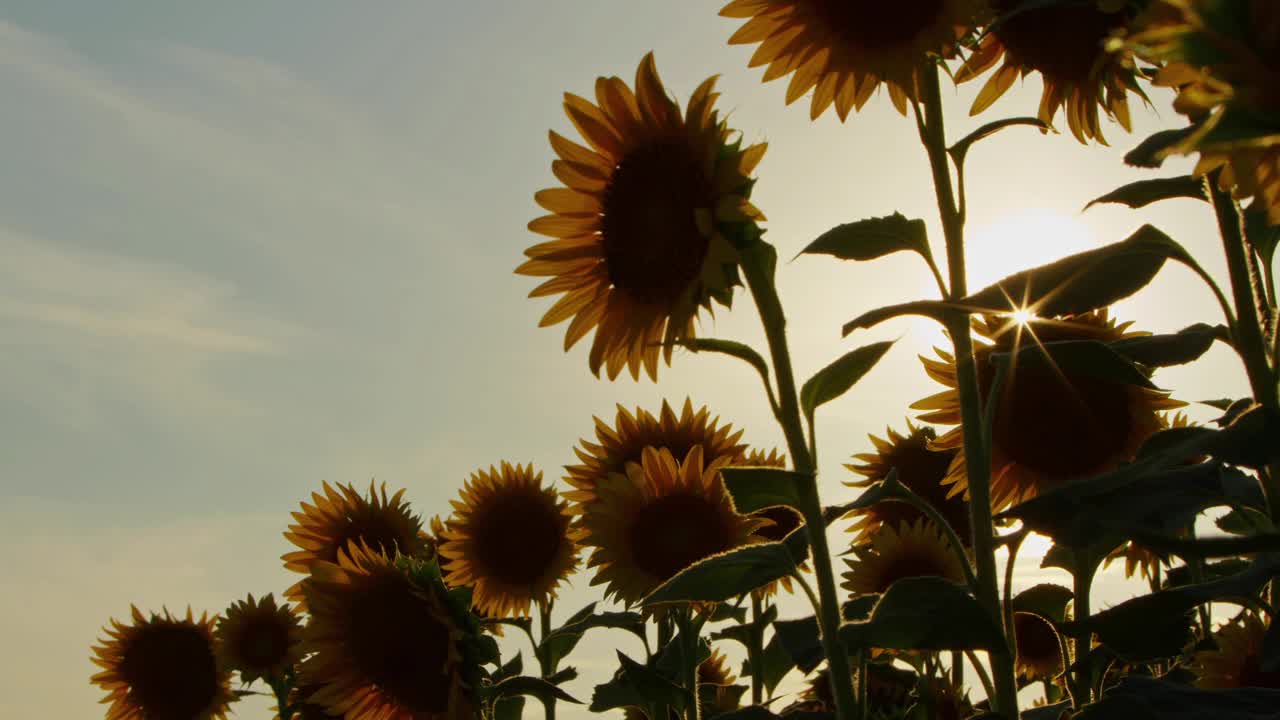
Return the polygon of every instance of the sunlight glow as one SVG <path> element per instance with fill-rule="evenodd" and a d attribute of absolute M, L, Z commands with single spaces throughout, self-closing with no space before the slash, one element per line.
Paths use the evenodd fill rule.
<path fill-rule="evenodd" d="M 1025 308 L 1021 308 L 1016 310 L 1009 315 L 1010 318 L 1019 325 L 1024 327 L 1036 318 L 1034 314 L 1031 310 Z"/>
<path fill-rule="evenodd" d="M 1016 211 L 987 223 L 975 223 L 966 233 L 967 268 L 969 275 L 969 288 L 975 290 L 987 286 L 1011 274 L 1051 262 L 1065 256 L 1091 248 L 1097 244 L 1091 229 L 1077 217 L 1052 210 L 1027 208 Z"/>

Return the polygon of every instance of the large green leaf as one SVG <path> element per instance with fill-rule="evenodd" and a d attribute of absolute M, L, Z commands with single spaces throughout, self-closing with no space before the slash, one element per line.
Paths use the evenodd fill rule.
<path fill-rule="evenodd" d="M 819 627 L 816 617 L 811 616 L 793 620 L 778 620 L 774 622 L 775 635 L 774 640 L 790 657 L 794 665 L 806 675 L 814 670 L 825 658 L 824 650 L 820 638 Z"/>
<path fill-rule="evenodd" d="M 800 254 L 824 254 L 847 260 L 866 261 L 899 251 L 914 251 L 927 259 L 931 257 L 924 220 L 909 219 L 897 212 L 890 216 L 871 218 L 835 226 L 821 235 L 804 249 Z"/>
<path fill-rule="evenodd" d="M 535 697 L 545 704 L 549 701 L 558 700 L 575 704 L 582 703 L 557 686 L 542 678 L 530 676 L 516 676 L 505 679 L 488 689 L 488 693 L 494 700 L 516 696 L 530 696 Z"/>
<path fill-rule="evenodd" d="M 841 629 L 841 636 L 849 648 L 880 648 L 910 650 L 996 650 L 1006 648 L 1002 630 L 965 587 L 939 577 L 913 577 L 896 581 L 885 591 L 867 621 L 846 623 Z"/>
<path fill-rule="evenodd" d="M 769 507 L 782 505 L 796 507 L 800 505 L 800 489 L 803 483 L 809 483 L 813 480 L 804 474 L 773 467 L 728 467 L 721 470 L 721 475 L 739 513 L 749 513 Z"/>
<path fill-rule="evenodd" d="M 1048 583 L 1038 584 L 1020 592 L 1011 599 L 1012 609 L 1016 612 L 1027 612 L 1051 619 L 1056 622 L 1063 620 L 1066 615 L 1066 609 L 1074 596 L 1072 590 L 1059 585 Z"/>
<path fill-rule="evenodd" d="M 1055 341 L 1042 343 L 1030 339 L 1015 353 L 993 353 L 991 357 L 993 363 L 1006 365 L 1021 370 L 1046 370 L 1063 373 L 1073 377 L 1086 377 L 1114 383 L 1133 385 L 1150 389 L 1157 389 L 1150 379 L 1127 358 L 1104 343 L 1090 340 Z"/>
<path fill-rule="evenodd" d="M 644 618 L 637 612 L 594 612 L 596 603 L 592 602 L 574 615 L 541 642 L 555 664 L 570 654 L 587 631 L 596 628 L 609 628 L 626 630 L 643 637 L 644 629 Z"/>
<path fill-rule="evenodd" d="M 724 601 L 748 592 L 780 578 L 789 576 L 796 571 L 796 564 L 787 548 L 780 541 L 748 545 L 707 558 L 686 568 L 661 585 L 642 600 L 642 604 L 707 601 L 714 602 Z"/>
<path fill-rule="evenodd" d="M 1073 718 L 1077 720 L 1275 720 L 1280 702 L 1280 690 L 1259 688 L 1205 689 L 1160 679 L 1130 675 L 1122 678 L 1118 684 L 1107 690 L 1098 702 L 1086 706 Z"/>
<path fill-rule="evenodd" d="M 668 679 L 656 670 L 639 663 L 622 653 L 617 652 L 620 666 L 613 679 L 595 687 L 589 712 L 598 713 L 617 708 L 632 707 L 647 708 L 654 705 L 672 707 L 681 713 L 693 699 L 692 693 Z"/>
<path fill-rule="evenodd" d="M 795 665 L 791 655 L 783 648 L 776 634 L 763 648 L 762 666 L 763 674 L 762 680 L 767 691 L 772 694 L 783 678 Z M 748 671 L 743 676 L 750 674 L 748 664 Z"/>
<path fill-rule="evenodd" d="M 894 341 L 882 341 L 858 348 L 847 353 L 818 372 L 803 384 L 800 393 L 800 405 L 811 424 L 816 408 L 841 396 L 870 371 L 892 346 Z"/>
<path fill-rule="evenodd" d="M 1133 361 L 1148 367 L 1165 367 L 1189 363 L 1199 358 L 1207 352 L 1215 340 L 1228 341 L 1229 337 L 1227 328 L 1221 325 L 1213 326 L 1202 323 L 1197 323 L 1172 334 L 1165 334 L 1141 336 L 1116 341 L 1109 344 L 1110 348 Z"/>
<path fill-rule="evenodd" d="M 756 618 L 747 622 L 742 622 L 714 632 L 710 636 L 712 640 L 732 640 L 740 643 L 745 647 L 749 647 L 753 635 L 759 635 L 762 639 L 765 630 L 777 617 L 777 605 L 771 604 Z"/>
<path fill-rule="evenodd" d="M 1158 201 L 1177 198 L 1186 198 L 1206 200 L 1203 182 L 1190 176 L 1177 176 L 1179 177 L 1159 178 L 1142 180 L 1127 184 L 1091 201 L 1085 206 L 1086 210 L 1096 204 L 1105 203 L 1123 204 L 1131 208 L 1140 208 Z"/>
<path fill-rule="evenodd" d="M 1192 134 L 1197 128 L 1192 127 L 1159 131 L 1145 139 L 1136 147 L 1124 156 L 1124 161 L 1131 166 L 1152 169 L 1160 167 L 1163 163 L 1167 151 L 1176 146 Z"/>

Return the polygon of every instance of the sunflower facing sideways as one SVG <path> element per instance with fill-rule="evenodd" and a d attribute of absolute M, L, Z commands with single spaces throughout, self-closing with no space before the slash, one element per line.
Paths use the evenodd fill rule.
<path fill-rule="evenodd" d="M 532 465 L 513 465 L 503 461 L 500 468 L 475 471 L 461 491 L 461 501 L 453 501 L 454 515 L 444 526 L 439 554 L 448 560 L 447 585 L 473 587 L 473 602 L 480 612 L 492 617 L 527 616 L 531 602 L 545 603 L 556 596 L 556 587 L 576 566 L 576 551 L 570 528 L 572 518 L 567 503 L 560 499 L 553 487 L 542 487 L 542 472 L 535 472 Z"/>
<path fill-rule="evenodd" d="M 429 549 L 429 539 L 423 530 L 421 521 L 403 500 L 403 489 L 388 498 L 385 483 L 378 492 L 371 483 L 367 497 L 360 494 L 353 486 L 340 484 L 335 488 L 326 482 L 323 486 L 324 494 L 312 493 L 312 503 L 301 502 L 302 511 L 291 513 L 296 522 L 283 536 L 300 549 L 282 556 L 286 569 L 306 575 L 317 561 L 335 563 L 340 552 L 354 542 L 360 542 L 386 554 L 421 555 Z M 308 580 L 304 578 L 285 591 L 284 595 L 301 609 L 306 609 L 303 586 Z"/>
<path fill-rule="evenodd" d="M 737 513 L 718 473 L 727 460 L 721 459 L 704 464 L 702 446 L 695 446 L 679 463 L 668 449 L 645 448 L 641 463 L 628 463 L 625 474 L 616 474 L 600 490 L 598 501 L 586 507 L 580 522 L 583 534 L 578 543 L 592 550 L 587 565 L 597 570 L 592 585 L 607 584 L 606 594 L 628 605 L 635 604 L 679 571 L 707 557 L 747 544 L 762 522 Z"/>
<path fill-rule="evenodd" d="M 729 44 L 760 44 L 750 60 L 749 67 L 766 66 L 764 82 L 791 75 L 785 101 L 790 104 L 814 88 L 810 117 L 816 119 L 832 105 L 843 122 L 854 109 L 860 109 L 883 82 L 896 109 L 905 115 L 908 101 L 918 99 L 918 71 L 934 59 L 954 57 L 963 40 L 982 22 L 985 3 L 978 0 L 908 0 L 900 3 L 857 0 L 735 0 L 722 7 L 721 16 L 747 20 L 730 39 Z"/>
<path fill-rule="evenodd" d="M 980 114 L 1004 94 L 1016 81 L 1034 72 L 1039 74 L 1044 84 L 1038 116 L 1045 124 L 1051 123 L 1059 109 L 1064 109 L 1069 130 L 1082 143 L 1092 140 L 1105 144 L 1100 121 L 1100 110 L 1128 131 L 1130 127 L 1129 91 L 1147 102 L 1147 97 L 1139 85 L 1137 71 L 1123 55 L 1109 51 L 1106 44 L 1114 36 L 1125 33 L 1136 13 L 1125 0 L 1085 0 L 1028 7 L 1035 0 L 990 0 L 998 19 L 984 34 L 977 48 L 955 75 L 958 83 L 973 80 L 1003 60 L 1003 64 L 991 75 L 972 105 L 970 115 Z"/>
<path fill-rule="evenodd" d="M 1063 671 L 1061 648 L 1058 633 L 1048 621 L 1037 614 L 1026 612 L 1015 612 L 1013 616 L 1014 634 L 1016 646 L 1015 667 L 1020 676 L 1029 681 L 1041 680 L 1052 681 Z"/>
<path fill-rule="evenodd" d="M 361 543 L 350 545 L 339 554 L 338 563 L 318 562 L 313 567 L 312 581 L 305 585 L 311 617 L 304 632 L 303 649 L 310 654 L 299 669 L 299 685 L 317 688 L 302 700 L 348 720 L 370 720 L 386 718 L 417 718 L 423 720 L 454 720 L 473 716 L 475 703 L 472 693 L 476 681 L 475 652 L 469 645 L 479 627 L 463 607 L 460 612 L 448 595 L 433 563 L 402 555 L 393 560 Z"/>
<path fill-rule="evenodd" d="M 1003 509 L 1071 481 L 1106 472 L 1131 459 L 1143 441 L 1162 426 L 1158 412 L 1183 406 L 1163 392 L 1064 371 L 1057 367 L 1036 366 L 1012 369 L 1004 385 L 996 411 L 991 441 L 991 494 L 993 509 Z M 1104 310 L 1058 319 L 1035 318 L 1023 325 L 1008 318 L 991 316 L 973 321 L 978 334 L 991 342 L 974 345 L 980 392 L 985 397 L 994 379 L 992 353 L 1007 353 L 1034 343 L 1089 340 L 1107 343 L 1138 335 L 1127 331 L 1128 323 L 1116 325 Z M 945 481 L 953 495 L 968 491 L 955 367 L 949 352 L 937 350 L 940 359 L 921 358 L 929 376 L 949 389 L 916 402 L 911 408 L 927 411 L 918 417 L 927 422 L 957 425 L 933 442 L 933 447 L 956 451 Z"/>
<path fill-rule="evenodd" d="M 106 714 L 107 720 L 207 720 L 226 717 L 231 703 L 236 699 L 230 688 L 230 672 L 219 666 L 215 653 L 214 620 L 204 615 L 194 620 L 189 608 L 184 620 L 168 614 L 146 616 L 133 606 L 131 626 L 112 620 L 106 636 L 93 650 L 92 662 L 102 669 L 90 680 L 108 693 L 101 703 L 110 704 Z"/>
<path fill-rule="evenodd" d="M 865 543 L 851 548 L 855 558 L 845 561 L 849 569 L 843 574 L 842 587 L 854 596 L 885 593 L 895 581 L 911 577 L 940 577 L 959 583 L 964 583 L 964 571 L 959 558 L 949 541 L 938 527 L 924 518 L 911 523 L 883 526 L 865 538 Z"/>
<path fill-rule="evenodd" d="M 260 678 L 269 682 L 282 678 L 302 657 L 301 646 L 301 623 L 299 617 L 288 604 L 277 606 L 272 595 L 268 594 L 257 601 L 250 595 L 243 601 L 234 602 L 217 623 L 216 637 L 218 641 L 217 655 L 224 668 L 239 671 L 241 682 L 248 684 Z"/>
<path fill-rule="evenodd" d="M 564 110 L 590 147 L 581 146 L 552 131 L 549 139 L 558 156 L 551 169 L 564 186 L 539 191 L 534 198 L 549 213 L 530 222 L 529 230 L 554 239 L 526 249 L 528 260 L 517 268 L 517 274 L 550 278 L 529 293 L 531 297 L 562 295 L 540 321 L 543 327 L 570 320 L 564 342 L 566 350 L 595 329 L 588 366 L 597 377 L 603 367 L 611 380 L 625 367 L 638 380 L 641 367 L 655 381 L 660 352 L 669 364 L 675 343 L 694 337 L 694 320 L 700 308 L 711 310 L 712 299 L 728 307 L 734 286 L 739 284 L 737 251 L 728 236 L 758 233 L 753 224 L 765 218 L 748 200 L 753 181 L 750 175 L 766 150 L 764 143 L 743 148 L 715 111 L 714 77 L 696 88 L 684 111 L 667 96 L 650 53 L 637 68 L 634 90 L 618 77 L 598 78 L 595 104 L 574 94 L 565 94 Z"/>
<path fill-rule="evenodd" d="M 1195 653 L 1192 668 L 1198 675 L 1196 685 L 1206 688 L 1237 688 L 1252 687 L 1280 689 L 1280 672 L 1262 670 L 1263 640 L 1269 625 L 1252 613 L 1245 613 L 1235 620 L 1219 629 L 1212 637 L 1218 649 L 1210 650 L 1201 650 Z"/>

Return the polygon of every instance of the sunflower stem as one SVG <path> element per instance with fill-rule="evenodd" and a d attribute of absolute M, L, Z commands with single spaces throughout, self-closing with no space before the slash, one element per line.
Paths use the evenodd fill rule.
<path fill-rule="evenodd" d="M 539 635 L 541 642 L 535 647 L 541 673 L 544 679 L 549 679 L 556 671 L 555 663 L 545 644 L 552 631 L 551 619 L 553 602 L 549 599 L 535 601 L 539 616 Z M 545 713 L 545 720 L 556 720 L 556 699 L 552 697 L 547 697 L 542 700 Z"/>
<path fill-rule="evenodd" d="M 991 507 L 989 451 L 983 431 L 984 419 L 967 315 L 955 315 L 946 323 L 953 345 L 960 403 L 974 553 L 979 586 L 977 596 L 999 627 L 1004 627 L 994 550 L 995 542 Z M 921 138 L 929 156 L 937 201 L 945 238 L 952 302 L 967 295 L 964 247 L 964 222 L 957 209 L 952 183 L 946 142 L 938 65 L 931 63 L 922 72 L 924 120 L 920 125 Z M 1006 649 L 990 652 L 994 683 L 993 710 L 1007 718 L 1019 718 L 1016 680 L 1008 636 L 1009 629 L 1005 628 Z"/>
<path fill-rule="evenodd" d="M 748 654 L 752 677 L 751 693 L 752 693 L 752 705 L 760 705 L 763 701 L 763 652 L 762 648 L 763 628 L 759 626 L 760 619 L 763 615 L 763 604 L 758 594 L 752 592 L 751 596 L 752 608 L 752 626 L 748 641 Z"/>
<path fill-rule="evenodd" d="M 1091 616 L 1091 599 L 1092 585 L 1098 563 L 1081 552 L 1077 552 L 1073 567 L 1073 619 L 1078 623 L 1085 621 Z M 1087 668 L 1078 670 L 1074 680 L 1077 688 L 1073 696 L 1077 708 L 1092 701 L 1093 687 L 1087 674 Z M 1073 664 L 1079 665 L 1090 652 L 1092 633 L 1087 629 L 1073 635 Z"/>
<path fill-rule="evenodd" d="M 689 691 L 692 702 L 685 712 L 685 720 L 701 720 L 701 711 L 698 687 L 698 634 L 694 632 L 692 618 L 692 610 L 690 606 L 686 605 L 677 611 L 676 620 L 678 627 L 678 639 L 684 675 L 684 686 Z"/>
<path fill-rule="evenodd" d="M 805 434 L 785 331 L 786 321 L 773 278 L 773 262 L 777 259 L 772 247 L 763 241 L 758 241 L 742 253 L 744 277 L 761 318 L 775 372 L 780 424 L 785 436 L 794 469 L 808 479 L 800 487 L 800 510 L 804 518 L 811 548 L 820 601 L 817 614 L 838 720 L 853 720 L 857 705 L 854 694 L 852 672 L 847 651 L 839 638 L 838 631 L 841 623 L 840 606 L 835 584 L 813 457 Z"/>

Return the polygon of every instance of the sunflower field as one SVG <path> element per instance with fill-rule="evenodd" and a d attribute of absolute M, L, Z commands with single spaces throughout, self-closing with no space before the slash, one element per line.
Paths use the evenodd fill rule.
<path fill-rule="evenodd" d="M 137 609 L 108 625 L 92 653 L 109 720 L 224 719 L 247 694 L 269 694 L 280 720 L 513 720 L 581 709 L 639 720 L 1206 719 L 1280 718 L 1280 581 L 1280 353 L 1274 255 L 1280 239 L 1280 1 L 1260 0 L 731 0 L 718 11 L 733 27 L 729 43 L 753 47 L 750 64 L 816 118 L 831 113 L 852 126 L 867 103 L 887 101 L 915 129 L 930 171 L 942 237 L 928 237 L 925 220 L 893 212 L 836 225 L 809 243 L 802 253 L 863 264 L 900 252 L 929 268 L 937 295 L 863 310 L 841 328 L 853 348 L 805 379 L 793 370 L 779 260 L 752 192 L 766 144 L 748 144 L 728 120 L 713 76 L 680 102 L 665 88 L 653 53 L 640 59 L 633 78 L 598 77 L 590 97 L 566 92 L 562 106 L 578 136 L 549 132 L 552 186 L 532 195 L 545 212 L 527 225 L 538 236 L 514 271 L 536 279 L 529 296 L 548 305 L 541 326 L 564 325 L 564 350 L 586 340 L 591 375 L 656 383 L 679 349 L 680 363 L 743 363 L 754 370 L 786 447 L 751 447 L 732 423 L 690 401 L 618 409 L 576 444 L 557 484 L 532 465 L 503 462 L 472 472 L 449 507 L 418 513 L 399 489 L 323 483 L 281 526 L 293 549 L 280 559 L 298 581 L 278 594 L 248 595 L 216 616 Z M 1149 179 L 1099 191 L 1095 202 L 1141 208 L 1172 198 L 1195 199 L 1216 222 L 1230 282 L 1221 285 L 1167 230 L 1144 224 L 1128 237 L 972 288 L 966 270 L 966 163 L 979 162 L 1004 133 L 1066 129 L 1083 147 L 1102 143 L 1155 88 L 1174 96 L 1169 128 L 1134 142 L 1123 162 L 1153 171 Z M 894 342 L 859 342 L 860 332 L 906 315 L 939 325 L 947 343 L 919 361 L 934 394 L 900 399 L 910 418 L 871 438 L 872 451 L 850 456 L 846 478 L 817 477 L 818 408 L 854 390 Z M 1117 317 L 1110 306 L 1141 291 L 1166 267 L 1181 266 L 1209 287 L 1222 312 L 1161 335 Z M 1187 420 L 1190 401 L 1156 382 L 1159 369 L 1194 363 L 1217 344 L 1234 352 L 1252 396 L 1208 401 L 1218 418 L 1202 426 Z M 1032 74 L 1044 81 L 1036 116 L 991 118 L 964 138 L 948 134 L 943 84 L 982 83 L 969 114 L 984 116 L 1014 82 Z M 602 628 L 629 634 L 609 681 L 578 693 L 574 653 Z M 1018 551 L 1030 536 L 1048 539 L 1044 562 L 1071 579 L 1012 591 Z M 699 320 L 732 307 L 759 315 L 764 346 L 699 333 Z M 1093 580 L 1111 562 L 1150 591 L 1107 608 L 1092 606 Z M 585 608 L 555 603 L 574 573 L 600 592 Z M 1194 157 L 1192 173 L 1168 178 L 1154 172 L 1171 156 Z M 856 489 L 855 501 L 824 505 L 828 482 Z M 801 597 L 809 614 L 779 613 L 782 595 Z M 786 677 L 803 678 L 803 691 L 782 691 Z"/>

